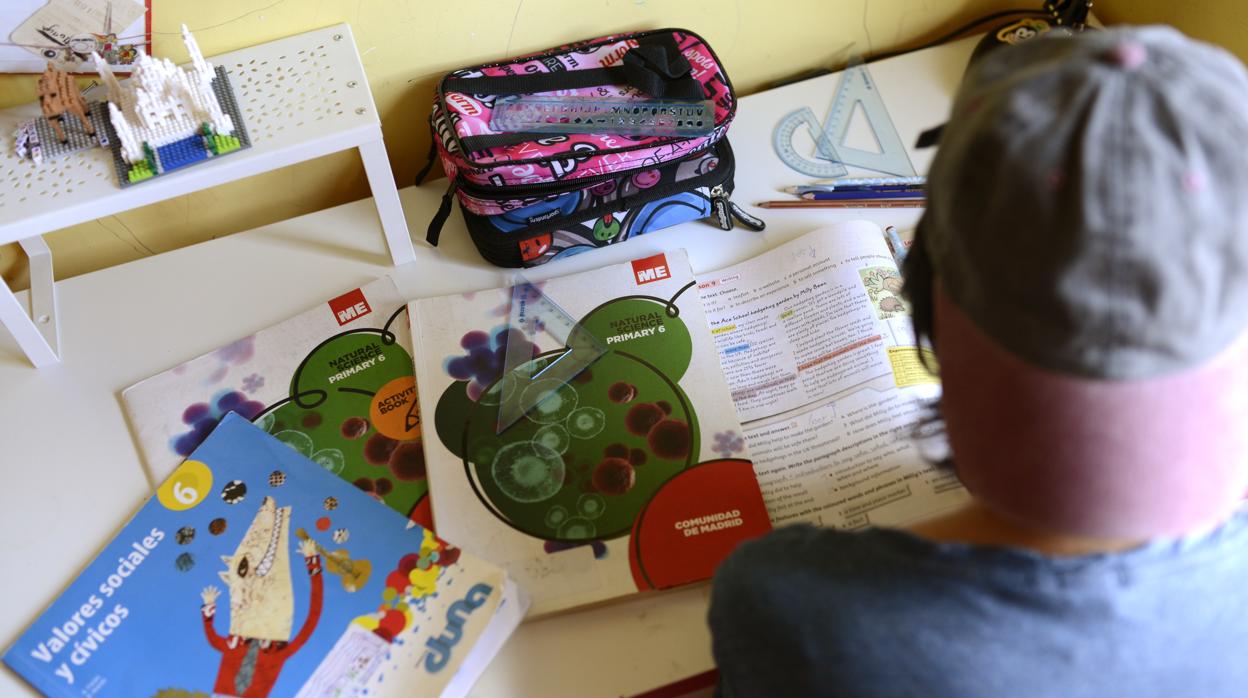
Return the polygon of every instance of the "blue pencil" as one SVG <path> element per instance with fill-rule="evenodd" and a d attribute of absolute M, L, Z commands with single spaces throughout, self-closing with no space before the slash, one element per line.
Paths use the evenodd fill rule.
<path fill-rule="evenodd" d="M 800 198 L 808 200 L 845 200 L 868 199 L 924 199 L 923 190 L 837 190 L 835 191 L 815 191 L 799 194 Z"/>
<path fill-rule="evenodd" d="M 828 180 L 812 184 L 787 187 L 783 190 L 792 194 L 801 194 L 810 191 L 825 191 L 855 189 L 859 188 L 872 189 L 898 188 L 903 187 L 921 189 L 925 183 L 925 177 L 920 176 L 916 177 L 900 177 L 848 178 L 837 180 Z"/>

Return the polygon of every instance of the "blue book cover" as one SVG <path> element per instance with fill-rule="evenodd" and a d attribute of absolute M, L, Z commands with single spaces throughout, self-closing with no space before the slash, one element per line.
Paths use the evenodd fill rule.
<path fill-rule="evenodd" d="M 82 573 L 4 654 L 3 661 L 45 695 L 83 698 L 108 696 L 145 697 L 462 695 L 524 614 L 527 602 L 501 570 L 451 546 L 232 412 L 169 478 Z"/>

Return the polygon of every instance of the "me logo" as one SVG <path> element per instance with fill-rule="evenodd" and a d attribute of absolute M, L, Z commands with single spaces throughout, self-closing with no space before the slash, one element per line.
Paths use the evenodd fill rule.
<path fill-rule="evenodd" d="M 638 285 L 666 279 L 671 276 L 664 254 L 661 253 L 650 257 L 632 261 L 632 266 L 636 281 Z"/>
<path fill-rule="evenodd" d="M 357 288 L 328 302 L 331 310 L 340 326 L 371 313 L 372 310 L 361 290 Z"/>

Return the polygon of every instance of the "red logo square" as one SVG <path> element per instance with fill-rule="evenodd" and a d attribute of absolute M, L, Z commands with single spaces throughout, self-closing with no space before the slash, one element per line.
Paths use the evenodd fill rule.
<path fill-rule="evenodd" d="M 661 253 L 653 256 L 632 261 L 632 266 L 636 282 L 639 285 L 669 278 L 672 277 L 664 255 Z"/>
<path fill-rule="evenodd" d="M 361 289 L 357 288 L 328 302 L 330 308 L 340 326 L 344 325 L 372 312 L 371 308 Z"/>

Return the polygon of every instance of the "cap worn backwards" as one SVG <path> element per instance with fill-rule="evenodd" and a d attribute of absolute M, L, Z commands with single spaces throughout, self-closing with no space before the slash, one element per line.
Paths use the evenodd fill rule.
<path fill-rule="evenodd" d="M 1248 161 L 1240 150 L 1248 141 L 1248 73 L 1231 55 L 1161 26 L 1084 33 L 1073 37 L 1042 38 L 990 53 L 967 73 L 929 174 L 928 205 L 920 227 L 937 275 L 950 299 L 995 343 L 1036 367 L 1089 378 L 1120 379 L 1154 378 L 1200 364 L 1231 344 L 1248 325 Z"/>

